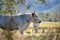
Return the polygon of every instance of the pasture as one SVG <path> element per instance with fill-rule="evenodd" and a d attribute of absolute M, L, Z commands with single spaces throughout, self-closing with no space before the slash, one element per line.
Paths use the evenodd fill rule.
<path fill-rule="evenodd" d="M 39 29 L 37 34 L 34 33 L 34 30 L 32 33 L 32 27 L 30 27 L 26 30 L 24 31 L 24 35 L 23 36 L 19 34 L 19 31 L 18 30 L 10 31 L 9 33 L 8 35 L 6 31 L 7 30 L 4 30 L 0 28 L 0 40 L 60 40 L 60 22 L 41 22 Z M 9 35 L 11 32 L 13 34 Z M 7 39 L 10 38 L 12 39 Z M 10 36 L 10 37 L 9 38 L 9 36 Z"/>

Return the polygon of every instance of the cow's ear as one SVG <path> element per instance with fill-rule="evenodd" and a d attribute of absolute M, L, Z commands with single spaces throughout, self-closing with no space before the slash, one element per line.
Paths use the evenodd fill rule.
<path fill-rule="evenodd" d="M 35 10 L 32 14 L 33 18 L 35 14 Z"/>
<path fill-rule="evenodd" d="M 32 13 L 33 18 L 35 14 L 36 13 Z"/>

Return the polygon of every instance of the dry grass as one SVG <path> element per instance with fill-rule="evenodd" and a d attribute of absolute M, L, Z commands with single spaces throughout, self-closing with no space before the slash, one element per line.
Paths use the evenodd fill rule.
<path fill-rule="evenodd" d="M 40 27 L 60 27 L 60 22 L 41 22 Z"/>
<path fill-rule="evenodd" d="M 60 31 L 58 34 L 56 39 L 55 38 L 54 36 L 56 35 L 56 31 L 55 33 L 52 29 L 52 31 L 50 30 L 46 30 L 48 31 L 41 34 L 41 28 L 37 34 L 35 34 L 33 33 L 31 27 L 29 27 L 26 31 L 25 29 L 24 35 L 20 35 L 19 31 L 18 30 L 10 31 L 12 34 L 12 40 L 54 40 L 60 40 Z M 60 22 L 42 22 L 40 25 L 40 27 L 60 27 Z M 0 40 L 7 40 L 7 38 L 5 34 L 6 34 L 6 31 L 1 29 L 0 27 Z M 4 34 L 4 32 L 5 32 L 5 33 Z"/>
<path fill-rule="evenodd" d="M 46 27 L 51 28 L 56 27 L 60 27 L 60 22 L 41 22 L 39 27 L 43 27 L 42 28 Z M 32 31 L 30 27 L 24 32 L 28 32 L 33 33 L 30 31 Z"/>

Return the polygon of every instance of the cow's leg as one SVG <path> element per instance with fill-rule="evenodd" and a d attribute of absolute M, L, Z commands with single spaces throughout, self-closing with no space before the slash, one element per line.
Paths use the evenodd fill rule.
<path fill-rule="evenodd" d="M 22 35 L 23 34 L 23 30 L 19 29 L 19 31 Z"/>
<path fill-rule="evenodd" d="M 23 30 L 21 30 L 20 33 L 23 34 Z"/>
<path fill-rule="evenodd" d="M 37 23 L 33 23 L 33 31 L 36 33 L 38 33 L 39 28 L 39 24 Z"/>
<path fill-rule="evenodd" d="M 38 33 L 38 29 L 35 29 L 35 33 Z"/>
<path fill-rule="evenodd" d="M 23 31 L 22 27 L 18 26 L 19 31 L 22 35 L 23 33 L 24 29 Z"/>

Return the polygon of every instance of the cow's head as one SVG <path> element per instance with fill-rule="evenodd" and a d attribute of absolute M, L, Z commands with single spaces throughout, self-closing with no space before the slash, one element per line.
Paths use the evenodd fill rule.
<path fill-rule="evenodd" d="M 38 17 L 35 13 L 34 11 L 32 14 L 32 18 L 34 23 L 41 23 L 41 22 Z"/>

